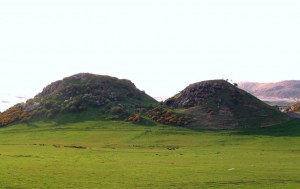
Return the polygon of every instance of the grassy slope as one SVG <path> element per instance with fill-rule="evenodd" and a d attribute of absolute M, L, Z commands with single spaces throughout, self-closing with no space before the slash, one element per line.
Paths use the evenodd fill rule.
<path fill-rule="evenodd" d="M 20 124 L 0 129 L 0 168 L 1 172 L 0 183 L 1 188 L 204 188 L 208 187 L 221 188 L 300 188 L 300 147 L 300 121 L 294 120 L 287 124 L 276 127 L 251 130 L 220 131 L 216 132 L 210 131 L 198 132 L 175 127 L 161 126 L 141 126 L 123 122 L 99 121 L 90 121 L 65 124 L 38 122 L 31 124 Z M 64 146 L 84 146 L 88 149 L 80 149 L 64 147 Z"/>

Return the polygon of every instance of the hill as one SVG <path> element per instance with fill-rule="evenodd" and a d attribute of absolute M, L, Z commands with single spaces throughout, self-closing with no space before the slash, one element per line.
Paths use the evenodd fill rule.
<path fill-rule="evenodd" d="M 194 129 L 230 129 L 268 126 L 283 122 L 287 120 L 287 115 L 282 113 L 278 110 L 262 102 L 253 96 L 231 84 L 224 80 L 215 80 L 199 82 L 191 85 L 178 94 L 173 97 L 168 99 L 159 106 L 157 101 L 144 92 L 137 89 L 131 81 L 107 76 L 96 75 L 87 73 L 80 73 L 52 83 L 46 87 L 32 99 L 27 100 L 26 103 L 21 103 L 12 107 L 0 114 L 0 126 L 4 126 L 17 121 L 32 121 L 36 119 L 45 120 L 55 120 L 59 122 L 74 122 L 90 120 L 125 120 L 135 122 L 141 122 L 149 124 L 156 124 L 148 119 L 163 124 L 181 126 Z"/>
<path fill-rule="evenodd" d="M 197 129 L 229 129 L 240 128 L 261 127 L 268 126 L 284 122 L 289 118 L 278 110 L 264 103 L 250 94 L 236 87 L 224 80 L 212 80 L 210 81 L 205 81 L 192 84 L 176 95 L 168 99 L 164 103 L 165 107 L 170 108 L 188 118 L 190 122 L 186 124 L 186 127 Z"/>
<path fill-rule="evenodd" d="M 131 81 L 108 76 L 97 75 L 86 73 L 80 73 L 52 83 L 44 88 L 42 92 L 38 94 L 32 99 L 28 100 L 24 103 L 18 104 L 12 107 L 0 114 L 0 127 L 19 120 L 30 120 L 37 117 L 52 118 L 58 115 L 73 113 L 77 113 L 85 111 L 93 111 L 93 117 L 104 117 L 112 119 L 123 119 L 132 114 L 140 112 L 148 108 L 156 105 L 157 101 L 155 100 L 144 92 L 137 89 Z"/>
<path fill-rule="evenodd" d="M 289 81 L 284 81 L 272 83 L 266 83 L 246 82 L 242 82 L 238 83 L 239 88 L 240 88 L 254 95 L 263 100 L 274 99 L 272 100 L 280 101 L 285 100 L 283 101 L 296 100 L 300 98 L 300 81 L 298 80 L 287 80 Z"/>

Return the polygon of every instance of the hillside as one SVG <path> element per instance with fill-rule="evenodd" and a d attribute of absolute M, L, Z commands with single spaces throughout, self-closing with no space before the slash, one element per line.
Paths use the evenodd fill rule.
<path fill-rule="evenodd" d="M 284 81 L 272 83 L 264 83 L 246 82 L 242 82 L 238 83 L 239 88 L 240 88 L 256 96 L 261 99 L 266 100 L 270 99 L 279 100 L 292 100 L 299 99 L 300 97 L 300 81 L 298 80 L 287 80 L 289 81 Z"/>
<path fill-rule="evenodd" d="M 231 129 L 238 128 L 261 127 L 273 125 L 288 120 L 287 116 L 276 109 L 264 103 L 248 93 L 236 87 L 224 80 L 212 80 L 210 81 L 205 81 L 192 84 L 173 97 L 165 101 L 165 106 L 172 109 L 177 112 L 190 119 L 190 122 L 185 126 L 195 129 Z"/>
<path fill-rule="evenodd" d="M 127 117 L 131 114 L 137 113 L 142 111 L 157 104 L 156 100 L 149 96 L 145 92 L 138 90 L 131 81 L 107 76 L 95 75 L 87 73 L 80 73 L 52 83 L 43 89 L 41 93 L 37 94 L 34 98 L 29 100 L 25 103 L 18 104 L 12 107 L 0 114 L 0 127 L 19 120 L 28 120 L 39 117 L 52 118 L 58 115 L 73 113 L 77 113 L 85 111 L 94 111 L 92 116 L 97 117 L 106 116 L 106 118 L 117 119 L 123 119 Z"/>

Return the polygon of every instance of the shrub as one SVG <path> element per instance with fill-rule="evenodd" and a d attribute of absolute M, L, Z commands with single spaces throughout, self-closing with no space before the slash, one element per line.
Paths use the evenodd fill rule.
<path fill-rule="evenodd" d="M 156 107 L 148 112 L 148 117 L 157 122 L 163 124 L 174 125 L 178 125 L 182 126 L 187 125 L 190 121 L 186 118 L 180 117 L 180 116 L 175 114 L 172 110 L 166 109 L 160 107 Z"/>
<path fill-rule="evenodd" d="M 25 119 L 29 119 L 31 116 L 32 115 L 27 112 L 23 111 L 21 105 L 16 105 L 12 107 L 0 114 L 0 126 L 4 126 L 14 122 L 17 121 Z"/>
<path fill-rule="evenodd" d="M 87 109 L 87 107 L 82 105 L 81 106 L 80 105 L 78 109 L 81 111 L 83 111 Z"/>
<path fill-rule="evenodd" d="M 141 118 L 140 114 L 134 114 L 136 115 L 131 115 L 125 120 L 128 121 L 135 123 L 140 123 L 141 122 Z"/>
<path fill-rule="evenodd" d="M 123 110 L 122 109 L 120 106 L 114 106 L 110 108 L 110 113 L 113 114 L 118 114 L 122 113 Z"/>

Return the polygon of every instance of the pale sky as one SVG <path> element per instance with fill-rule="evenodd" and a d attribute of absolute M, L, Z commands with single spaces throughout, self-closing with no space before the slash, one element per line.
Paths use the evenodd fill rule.
<path fill-rule="evenodd" d="M 129 79 L 140 89 L 155 97 L 159 96 L 168 97 L 173 95 L 191 83 L 211 79 L 231 79 L 236 82 L 241 81 L 249 81 L 268 82 L 295 79 L 299 80 L 300 56 L 300 0 L 208 0 L 204 1 L 198 0 L 107 0 L 103 1 L 99 0 L 0 0 L 0 55 L 1 71 L 0 112 L 3 108 L 8 96 L 24 96 L 28 98 L 32 97 L 52 82 L 79 72 L 87 72 Z"/>

